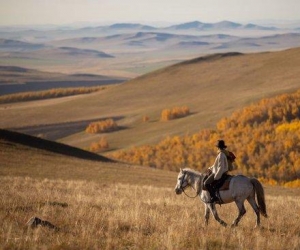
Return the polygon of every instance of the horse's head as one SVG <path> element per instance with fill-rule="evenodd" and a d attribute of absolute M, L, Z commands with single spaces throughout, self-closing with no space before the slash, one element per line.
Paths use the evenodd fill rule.
<path fill-rule="evenodd" d="M 176 187 L 175 185 L 175 191 L 177 195 L 181 194 L 184 190 L 189 184 L 187 177 L 187 171 L 180 169 L 180 171 L 178 175 Z"/>

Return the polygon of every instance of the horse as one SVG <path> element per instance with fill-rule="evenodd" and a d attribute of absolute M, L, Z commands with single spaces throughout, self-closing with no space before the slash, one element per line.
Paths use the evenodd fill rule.
<path fill-rule="evenodd" d="M 219 191 L 219 193 L 221 200 L 220 204 L 226 204 L 234 202 L 238 208 L 238 215 L 235 219 L 231 225 L 231 227 L 237 226 L 243 216 L 245 215 L 246 211 L 244 204 L 245 200 L 247 200 L 253 209 L 256 215 L 256 223 L 255 227 L 260 227 L 260 214 L 267 218 L 266 205 L 265 200 L 264 189 L 261 183 L 257 179 L 252 177 L 250 178 L 243 175 L 237 175 L 232 177 L 229 186 L 229 190 Z M 203 182 L 205 175 L 195 170 L 187 168 L 183 169 L 180 169 L 177 180 L 177 183 L 175 187 L 175 193 L 178 195 L 185 191 L 188 186 L 192 187 L 196 192 L 196 196 L 189 198 L 194 198 L 199 196 L 202 201 L 205 205 L 205 223 L 207 227 L 210 215 L 210 211 L 215 219 L 215 220 L 219 222 L 222 226 L 226 227 L 227 223 L 219 218 L 216 208 L 216 202 L 210 203 L 210 196 L 209 192 L 203 189 Z M 257 200 L 258 204 L 256 203 L 255 196 Z"/>

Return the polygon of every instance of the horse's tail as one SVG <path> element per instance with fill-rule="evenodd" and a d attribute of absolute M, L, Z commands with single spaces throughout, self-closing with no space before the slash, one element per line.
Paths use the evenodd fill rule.
<path fill-rule="evenodd" d="M 250 178 L 250 180 L 254 187 L 258 204 L 260 213 L 265 217 L 267 218 L 268 216 L 266 210 L 266 205 L 265 200 L 264 189 L 261 183 L 255 178 Z"/>

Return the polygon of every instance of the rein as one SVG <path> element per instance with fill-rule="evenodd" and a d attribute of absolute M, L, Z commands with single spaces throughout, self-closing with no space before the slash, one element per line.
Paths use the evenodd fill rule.
<path fill-rule="evenodd" d="M 181 188 L 183 192 L 187 197 L 192 198 L 196 198 L 200 193 L 201 192 L 197 192 L 195 196 L 189 196 L 185 191 L 183 188 Z"/>
<path fill-rule="evenodd" d="M 190 198 L 196 198 L 200 193 L 200 191 L 196 192 L 196 195 L 194 196 L 190 196 L 185 192 L 184 188 L 188 187 L 186 186 L 191 186 L 194 190 L 193 186 L 188 183 L 185 187 L 182 187 L 182 183 L 185 177 L 186 173 L 185 173 L 180 186 L 181 189 L 186 196 Z"/>

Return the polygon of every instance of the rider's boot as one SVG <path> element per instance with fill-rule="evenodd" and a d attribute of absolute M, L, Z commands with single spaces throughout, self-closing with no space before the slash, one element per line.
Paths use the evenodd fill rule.
<path fill-rule="evenodd" d="M 213 202 L 219 201 L 219 200 L 216 195 L 215 190 L 213 187 L 207 187 L 208 192 L 209 190 L 210 195 L 210 199 L 209 203 L 215 203 Z"/>

